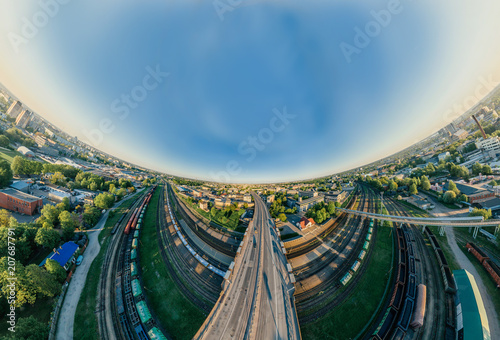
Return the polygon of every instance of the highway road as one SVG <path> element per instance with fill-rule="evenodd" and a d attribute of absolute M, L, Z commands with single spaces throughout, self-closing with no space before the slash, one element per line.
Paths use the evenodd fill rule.
<path fill-rule="evenodd" d="M 248 228 L 239 252 L 235 259 L 235 267 L 226 287 L 207 319 L 194 338 L 201 339 L 301 339 L 299 326 L 293 298 L 293 286 L 288 275 L 286 267 L 286 256 L 281 252 L 280 240 L 270 222 L 270 217 L 266 205 L 258 195 L 252 193 L 255 201 L 255 210 L 254 217 Z"/>

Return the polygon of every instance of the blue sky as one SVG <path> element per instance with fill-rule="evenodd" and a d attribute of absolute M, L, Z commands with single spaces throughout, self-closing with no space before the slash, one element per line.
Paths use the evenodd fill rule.
<path fill-rule="evenodd" d="M 44 10 L 39 3 L 21 4 L 17 1 L 5 1 L 0 12 L 0 81 L 28 105 L 62 129 L 103 150 L 131 162 L 176 175 L 234 182 L 265 182 L 312 178 L 359 166 L 393 153 L 429 135 L 463 112 L 462 108 L 453 108 L 481 86 L 483 79 L 500 80 L 498 61 L 500 22 L 494 15 L 499 12 L 500 4 L 494 1 L 457 3 L 449 1 L 401 1 L 396 13 L 374 32 L 365 47 L 355 47 L 356 27 L 366 33 L 366 25 L 375 20 L 372 11 L 386 14 L 390 1 L 311 1 L 306 3 L 278 1 L 246 1 L 219 16 L 213 4 L 229 4 L 225 1 L 124 1 L 74 1 Z M 150 90 L 137 89 L 153 68 L 169 74 L 157 84 L 149 77 Z M 134 91 L 143 98 L 124 116 L 122 94 L 129 95 Z M 24 37 L 26 22 L 38 24 L 38 32 L 20 42 L 12 37 Z M 348 60 L 340 47 L 343 42 L 359 49 Z M 277 110 L 293 116 L 286 124 L 273 118 Z M 252 151 L 248 140 L 255 135 L 260 146 Z M 112 124 L 112 132 L 98 127 L 103 124 Z"/>

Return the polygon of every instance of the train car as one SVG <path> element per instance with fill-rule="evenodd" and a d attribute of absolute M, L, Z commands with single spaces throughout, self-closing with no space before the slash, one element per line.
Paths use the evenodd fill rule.
<path fill-rule="evenodd" d="M 138 275 L 137 266 L 135 263 L 136 262 L 131 262 L 130 265 L 131 276 L 133 277 Z"/>
<path fill-rule="evenodd" d="M 447 261 L 444 255 L 444 253 L 440 248 L 435 250 L 436 253 L 438 261 L 440 266 L 447 266 Z"/>
<path fill-rule="evenodd" d="M 363 250 L 367 251 L 369 248 L 370 243 L 371 242 L 365 241 L 363 246 Z"/>
<path fill-rule="evenodd" d="M 407 269 L 405 264 L 404 263 L 400 263 L 398 266 L 398 270 L 396 280 L 401 283 L 404 284 L 406 283 Z"/>
<path fill-rule="evenodd" d="M 409 275 L 407 287 L 407 291 L 406 295 L 408 298 L 415 299 L 416 293 L 416 276 L 414 275 Z"/>
<path fill-rule="evenodd" d="M 403 301 L 405 293 L 405 285 L 401 283 L 398 282 L 395 287 L 393 294 L 390 301 L 389 306 L 395 309 L 395 310 L 399 310 Z"/>
<path fill-rule="evenodd" d="M 386 311 L 382 320 L 377 328 L 373 334 L 373 338 L 380 340 L 387 339 L 388 339 L 390 333 L 392 329 L 397 315 L 397 311 L 394 309 L 389 307 Z"/>
<path fill-rule="evenodd" d="M 134 219 L 137 212 L 137 208 L 136 208 L 133 213 L 132 215 L 128 221 L 126 226 L 124 230 L 124 233 L 128 235 L 130 231 L 132 223 Z"/>
<path fill-rule="evenodd" d="M 445 291 L 449 293 L 455 293 L 457 289 L 456 288 L 455 281 L 452 275 L 452 273 L 449 267 L 447 266 L 443 266 L 439 269 L 441 269 L 441 271 L 445 288 Z"/>
<path fill-rule="evenodd" d="M 402 311 L 400 314 L 400 316 L 398 324 L 399 327 L 406 332 L 408 329 L 412 316 L 414 308 L 414 302 L 412 299 L 408 298 L 405 301 Z"/>
<path fill-rule="evenodd" d="M 134 233 L 134 236 L 132 237 L 137 238 L 139 237 L 139 230 L 136 230 L 139 228 L 137 228 Z"/>
<path fill-rule="evenodd" d="M 414 252 L 412 244 L 409 242 L 408 241 L 407 248 L 409 256 L 414 256 Z"/>
<path fill-rule="evenodd" d="M 347 285 L 347 284 L 351 279 L 352 278 L 352 274 L 349 272 L 347 273 L 346 273 L 340 281 L 343 286 Z"/>
<path fill-rule="evenodd" d="M 138 239 L 136 238 L 134 238 L 132 242 L 132 249 L 133 249 L 137 248 L 138 244 Z"/>
<path fill-rule="evenodd" d="M 136 249 L 132 249 L 131 252 L 131 260 L 134 261 L 137 257 L 137 251 Z"/>
<path fill-rule="evenodd" d="M 350 270 L 354 273 L 359 269 L 361 263 L 359 262 L 361 261 L 355 261 L 353 265 L 352 265 Z"/>
<path fill-rule="evenodd" d="M 404 249 L 400 249 L 399 252 L 398 263 L 401 264 L 406 264 L 406 251 Z"/>
<path fill-rule="evenodd" d="M 152 318 L 151 314 L 145 302 L 146 301 L 141 301 L 137 303 L 136 304 L 137 312 L 138 312 L 140 319 L 143 324 L 147 324 Z"/>
<path fill-rule="evenodd" d="M 122 287 L 121 276 L 120 276 L 116 278 L 115 285 L 115 290 L 116 300 L 117 310 L 118 314 L 122 314 L 125 313 L 122 294 Z"/>
<path fill-rule="evenodd" d="M 415 260 L 413 256 L 409 257 L 409 262 L 408 260 L 409 264 L 409 272 L 410 274 L 414 274 L 416 273 L 416 269 Z"/>
<path fill-rule="evenodd" d="M 406 336 L 406 332 L 399 327 L 397 327 L 390 338 L 390 340 L 403 340 Z"/>
<path fill-rule="evenodd" d="M 426 286 L 422 284 L 419 284 L 417 288 L 417 296 L 415 304 L 415 308 L 414 312 L 410 326 L 414 329 L 416 329 L 422 327 L 425 315 L 426 307 Z"/>
<path fill-rule="evenodd" d="M 466 244 L 466 246 L 469 252 L 473 254 L 479 261 L 481 263 L 490 258 L 484 253 L 484 251 L 471 242 L 470 242 Z"/>
<path fill-rule="evenodd" d="M 366 239 L 366 241 L 371 241 L 372 235 L 373 234 L 367 234 Z"/>
<path fill-rule="evenodd" d="M 148 338 L 147 334 L 144 329 L 142 325 L 140 324 L 135 327 L 135 331 L 137 335 L 140 340 L 148 340 Z"/>
<path fill-rule="evenodd" d="M 490 276 L 496 284 L 497 288 L 500 288 L 500 269 L 494 262 L 489 259 L 488 259 L 483 262 L 483 266 L 488 272 Z"/>
<path fill-rule="evenodd" d="M 362 260 L 364 259 L 366 255 L 366 251 L 365 250 L 361 250 L 361 251 L 358 257 L 361 261 Z"/>
<path fill-rule="evenodd" d="M 142 295 L 142 291 L 140 283 L 138 279 L 133 279 L 131 283 L 132 288 L 133 296 L 137 298 L 138 297 L 141 295 Z"/>
<path fill-rule="evenodd" d="M 167 337 L 156 327 L 154 327 L 148 331 L 148 335 L 151 340 L 167 340 Z"/>
<path fill-rule="evenodd" d="M 368 229 L 368 233 L 371 234 L 373 233 L 373 227 L 371 227 Z"/>

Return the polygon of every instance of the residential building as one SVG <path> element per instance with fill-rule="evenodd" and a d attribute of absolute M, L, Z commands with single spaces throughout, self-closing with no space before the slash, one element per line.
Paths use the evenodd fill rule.
<path fill-rule="evenodd" d="M 17 127 L 24 129 L 26 128 L 30 120 L 31 116 L 32 113 L 28 110 L 23 110 L 18 116 L 16 119 L 15 123 Z"/>
<path fill-rule="evenodd" d="M 309 227 L 314 225 L 315 223 L 315 221 L 311 218 L 302 217 L 298 223 L 297 222 L 297 227 L 298 227 L 302 230 L 303 230 Z"/>
<path fill-rule="evenodd" d="M 207 211 L 208 211 L 208 202 L 203 200 L 200 200 L 199 205 L 200 209 Z"/>
<path fill-rule="evenodd" d="M 267 196 L 267 200 L 266 198 L 267 203 L 273 203 L 275 199 L 275 195 L 274 194 L 272 195 Z"/>
<path fill-rule="evenodd" d="M 18 212 L 23 214 L 32 215 L 36 214 L 43 207 L 43 202 L 41 198 L 34 196 L 28 194 L 11 188 L 0 190 L 0 207 L 11 211 Z"/>
<path fill-rule="evenodd" d="M 251 202 L 252 200 L 252 196 L 247 194 L 243 196 L 243 201 L 246 202 Z"/>
<path fill-rule="evenodd" d="M 78 251 L 79 247 L 75 242 L 69 241 L 64 244 L 58 248 L 54 249 L 52 253 L 46 258 L 41 262 L 39 266 L 44 266 L 47 260 L 51 259 L 57 262 L 67 271 L 70 267 L 75 257 L 76 252 Z"/>
<path fill-rule="evenodd" d="M 343 190 L 341 191 L 336 191 L 325 194 L 325 201 L 328 202 L 332 201 L 334 202 L 343 203 L 347 196 L 348 196 L 348 192 Z"/>
<path fill-rule="evenodd" d="M 21 112 L 23 111 L 23 107 L 21 102 L 20 101 L 16 101 L 14 102 L 13 102 L 7 111 L 6 114 L 12 118 L 16 119 Z"/>
<path fill-rule="evenodd" d="M 306 211 L 316 204 L 322 202 L 324 202 L 324 196 L 316 196 L 303 200 L 300 197 L 298 202 L 296 202 L 297 211 L 300 212 L 304 212 Z"/>

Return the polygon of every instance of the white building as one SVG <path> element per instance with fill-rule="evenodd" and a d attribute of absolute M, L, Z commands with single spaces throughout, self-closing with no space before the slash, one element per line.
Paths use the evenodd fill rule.
<path fill-rule="evenodd" d="M 444 160 L 449 156 L 450 156 L 450 154 L 447 150 L 447 152 L 442 153 L 438 155 L 438 159 L 439 161 Z"/>
<path fill-rule="evenodd" d="M 500 142 L 498 137 L 490 137 L 492 138 L 484 139 L 482 138 L 476 142 L 476 146 L 477 148 L 489 153 L 495 153 L 495 154 L 500 152 Z"/>

